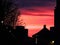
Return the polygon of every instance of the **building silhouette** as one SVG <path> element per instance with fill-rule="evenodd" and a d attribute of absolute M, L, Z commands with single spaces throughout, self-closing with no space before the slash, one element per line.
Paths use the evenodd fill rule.
<path fill-rule="evenodd" d="M 35 42 L 34 42 L 32 37 L 28 37 L 28 43 L 27 41 L 28 45 L 36 45 Z"/>
<path fill-rule="evenodd" d="M 32 37 L 28 37 L 28 29 L 25 29 L 25 27 L 24 26 L 16 26 L 16 28 L 14 30 L 13 27 L 10 26 L 9 25 L 2 25 L 2 29 L 0 28 L 1 30 L 0 30 L 0 35 L 1 37 L 0 37 L 0 41 L 1 42 L 0 45 L 2 44 L 3 45 L 3 44 L 6 44 L 6 45 L 49 45 L 52 44 L 52 42 L 54 42 L 55 40 L 54 40 L 54 30 L 55 28 L 54 27 L 50 27 L 50 31 L 46 28 L 46 25 L 43 26 L 43 29 L 41 29 L 42 30 L 35 34 Z M 2 43 L 4 43 L 2 44 Z M 53 34 L 53 35 L 52 34 Z"/>
<path fill-rule="evenodd" d="M 60 4 L 59 6 L 60 2 L 59 0 L 56 0 L 56 6 L 54 12 L 55 21 L 54 19 L 55 23 L 54 22 L 55 29 L 55 36 L 56 34 L 55 39 L 55 45 L 60 45 Z"/>
<path fill-rule="evenodd" d="M 59 21 L 60 16 L 58 15 L 60 15 L 60 11 L 59 0 L 56 0 L 56 6 L 54 12 L 55 21 L 54 19 L 55 23 L 54 24 L 56 30 L 54 31 L 59 32 L 60 32 L 60 24 L 59 26 L 60 22 L 60 19 Z"/>
<path fill-rule="evenodd" d="M 0 45 L 6 44 L 7 45 L 11 45 L 16 43 L 16 39 L 13 35 L 12 31 L 10 31 L 14 29 L 10 26 L 4 25 L 3 24 L 2 28 L 0 28 L 1 29 L 0 32 Z"/>
<path fill-rule="evenodd" d="M 34 35 L 32 36 L 34 41 L 36 44 L 37 45 L 49 45 L 50 43 L 50 32 L 46 27 L 46 25 L 44 25 L 43 29 Z"/>
<path fill-rule="evenodd" d="M 16 26 L 16 29 L 12 29 L 14 28 L 8 25 L 2 25 L 0 29 L 0 45 L 4 45 L 2 44 L 9 45 L 28 45 L 27 41 L 28 42 L 29 41 L 28 38 L 28 29 L 25 29 L 24 26 Z"/>
<path fill-rule="evenodd" d="M 27 44 L 28 34 L 28 29 L 25 29 L 24 26 L 16 26 L 15 37 L 16 35 L 17 41 L 17 45 L 23 45 Z"/>
<path fill-rule="evenodd" d="M 55 27 L 50 27 L 50 34 L 51 40 L 55 40 Z"/>

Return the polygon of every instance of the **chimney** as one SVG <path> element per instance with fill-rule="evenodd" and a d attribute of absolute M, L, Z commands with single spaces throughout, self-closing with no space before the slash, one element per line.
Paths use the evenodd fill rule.
<path fill-rule="evenodd" d="M 44 28 L 46 28 L 46 25 L 44 25 Z"/>

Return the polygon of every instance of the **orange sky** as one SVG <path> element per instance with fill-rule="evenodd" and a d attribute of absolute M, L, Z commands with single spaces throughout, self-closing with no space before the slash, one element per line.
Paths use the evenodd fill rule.
<path fill-rule="evenodd" d="M 54 26 L 54 9 L 52 9 L 48 7 L 31 7 L 30 9 L 26 8 L 24 8 L 20 9 L 21 16 L 22 17 L 18 16 L 18 21 L 17 25 L 21 25 L 19 24 L 20 22 L 19 23 L 20 19 L 21 18 L 25 24 L 25 28 L 29 29 L 28 30 L 28 35 L 31 37 L 33 37 L 31 36 L 41 30 L 44 24 L 46 24 L 48 29 L 52 26 Z"/>

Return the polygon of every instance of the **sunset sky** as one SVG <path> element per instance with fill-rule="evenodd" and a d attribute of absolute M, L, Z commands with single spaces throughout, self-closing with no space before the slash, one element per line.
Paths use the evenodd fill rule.
<path fill-rule="evenodd" d="M 28 34 L 30 37 L 34 34 L 41 30 L 44 24 L 45 26 L 45 23 L 48 29 L 52 26 L 54 26 L 54 12 L 55 4 L 56 4 L 55 0 L 18 0 L 13 2 L 16 3 L 19 8 L 21 17 L 19 15 L 18 18 L 18 24 L 16 25 L 21 25 L 19 23 L 20 17 L 22 19 L 25 24 L 25 28 L 29 29 L 28 30 Z"/>

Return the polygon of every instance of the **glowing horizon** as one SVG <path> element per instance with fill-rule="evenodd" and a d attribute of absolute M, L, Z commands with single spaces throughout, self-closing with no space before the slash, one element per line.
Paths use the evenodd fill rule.
<path fill-rule="evenodd" d="M 28 8 L 23 8 L 19 9 L 21 14 L 22 15 L 18 16 L 17 26 L 18 25 L 20 25 L 20 20 L 21 18 L 24 24 L 25 24 L 25 28 L 29 29 L 28 30 L 28 36 L 32 37 L 32 35 L 36 33 L 42 29 L 44 24 L 45 26 L 46 24 L 46 26 L 49 30 L 51 26 L 54 26 L 54 9 L 48 8 L 50 7 L 44 7 L 46 8 L 42 7 L 32 7 Z"/>

